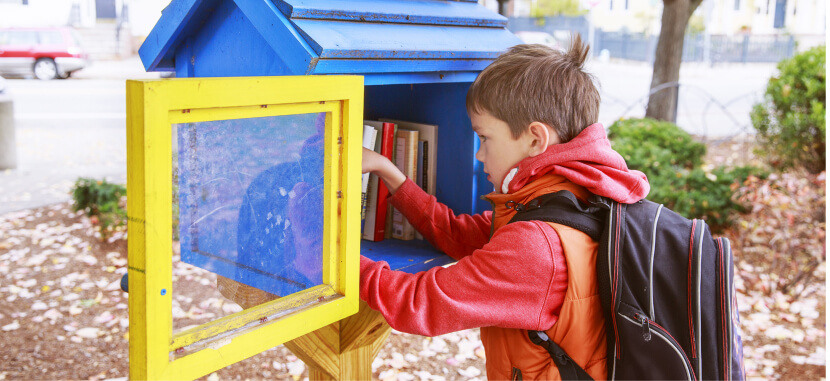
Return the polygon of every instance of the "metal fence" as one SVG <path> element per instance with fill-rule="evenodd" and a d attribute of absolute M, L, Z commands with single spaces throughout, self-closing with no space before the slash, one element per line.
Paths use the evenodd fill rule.
<path fill-rule="evenodd" d="M 716 35 L 705 36 L 701 34 L 693 35 L 687 34 L 684 39 L 683 62 L 709 62 L 713 64 L 721 62 L 775 62 L 791 57 L 795 51 L 795 37 L 785 35 L 740 35 L 736 36 Z M 591 45 L 594 55 L 606 54 L 614 58 L 653 62 L 658 36 L 626 32 L 608 32 L 597 29 L 594 33 L 594 40 Z M 512 31 L 543 31 L 552 34 L 561 31 L 580 34 L 584 40 L 588 39 L 590 25 L 585 17 L 567 17 L 560 16 L 540 18 L 518 17 L 509 19 L 508 28 Z"/>

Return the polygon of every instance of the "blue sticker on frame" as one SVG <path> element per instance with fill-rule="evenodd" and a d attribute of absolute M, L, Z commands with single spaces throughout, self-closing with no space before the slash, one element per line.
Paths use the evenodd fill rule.
<path fill-rule="evenodd" d="M 179 230 L 181 245 L 181 260 L 244 284 L 281 296 L 322 284 L 323 180 L 325 113 L 316 113 L 181 124 L 177 125 L 178 160 L 178 180 Z"/>

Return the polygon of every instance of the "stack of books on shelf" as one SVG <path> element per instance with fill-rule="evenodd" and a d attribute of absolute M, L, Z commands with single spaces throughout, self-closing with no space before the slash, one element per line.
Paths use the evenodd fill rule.
<path fill-rule="evenodd" d="M 431 195 L 435 195 L 436 176 L 437 126 L 433 125 L 396 120 L 383 119 L 378 121 L 365 120 L 363 146 L 377 152 L 386 157 L 419 186 Z M 388 204 L 389 192 L 384 183 L 375 175 L 363 174 L 363 229 L 362 238 L 371 241 L 379 241 L 389 238 L 403 240 L 424 239 L 403 215 Z"/>

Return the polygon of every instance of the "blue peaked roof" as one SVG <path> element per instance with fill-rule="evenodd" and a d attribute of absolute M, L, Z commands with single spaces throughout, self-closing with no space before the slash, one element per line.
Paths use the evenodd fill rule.
<path fill-rule="evenodd" d="M 380 84 L 472 81 L 476 75 L 504 50 L 520 42 L 506 27 L 507 19 L 479 5 L 473 0 L 454 1 L 436 0 L 173 0 L 138 51 L 147 71 L 176 71 L 178 75 L 188 77 L 221 76 L 334 74 L 357 74 L 366 76 L 366 85 Z"/>

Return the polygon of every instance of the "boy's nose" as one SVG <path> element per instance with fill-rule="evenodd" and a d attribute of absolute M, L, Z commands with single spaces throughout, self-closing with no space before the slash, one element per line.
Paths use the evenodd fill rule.
<path fill-rule="evenodd" d="M 483 158 L 482 147 L 478 147 L 480 148 L 477 150 L 475 155 L 475 159 L 481 162 L 483 162 Z"/>

